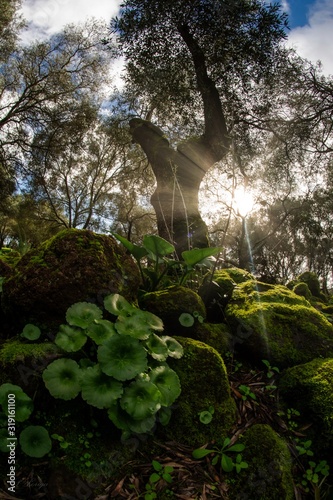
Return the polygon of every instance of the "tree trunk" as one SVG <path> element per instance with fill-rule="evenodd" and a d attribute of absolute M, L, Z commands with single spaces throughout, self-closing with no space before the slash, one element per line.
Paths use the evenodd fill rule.
<path fill-rule="evenodd" d="M 156 178 L 157 186 L 151 198 L 151 202 L 156 212 L 159 235 L 174 244 L 178 255 L 183 251 L 194 247 L 201 248 L 209 246 L 207 227 L 199 212 L 198 205 L 198 195 L 201 182 L 204 176 L 211 166 L 222 159 L 227 153 L 230 142 L 219 96 L 214 81 L 208 76 L 206 66 L 204 54 L 196 41 L 190 33 L 187 26 L 181 25 L 178 30 L 191 53 L 195 69 L 198 89 L 203 101 L 205 124 L 205 129 L 203 135 L 195 139 L 191 138 L 178 145 L 176 150 L 170 147 L 169 142 L 160 129 L 149 121 L 137 118 L 130 120 L 130 130 L 134 141 L 142 147 L 151 165 Z"/>

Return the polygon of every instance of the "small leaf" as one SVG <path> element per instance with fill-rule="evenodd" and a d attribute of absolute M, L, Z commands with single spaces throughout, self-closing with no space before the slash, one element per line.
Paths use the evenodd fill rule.
<path fill-rule="evenodd" d="M 40 337 L 41 333 L 41 330 L 36 326 L 32 324 L 26 324 L 21 334 L 21 336 L 28 339 L 29 340 L 36 340 Z"/>
<path fill-rule="evenodd" d="M 199 449 L 194 450 L 192 453 L 193 458 L 199 459 L 204 457 L 212 453 L 215 453 L 215 450 L 212 450 L 199 448 Z"/>
<path fill-rule="evenodd" d="M 156 472 L 157 470 L 158 472 L 162 470 L 163 468 L 162 463 L 161 465 L 158 461 L 154 460 L 152 461 L 152 465 Z"/>
<path fill-rule="evenodd" d="M 211 422 L 213 417 L 211 413 L 208 411 L 201 411 L 199 415 L 200 422 L 206 425 L 210 423 Z"/>
<path fill-rule="evenodd" d="M 159 474 L 155 473 L 154 473 L 149 477 L 149 481 L 152 483 L 156 483 L 161 479 Z"/>
<path fill-rule="evenodd" d="M 236 444 L 234 445 L 229 448 L 228 449 L 228 453 L 229 451 L 236 452 L 240 452 L 244 450 L 245 446 L 244 444 Z"/>
<path fill-rule="evenodd" d="M 179 317 L 179 321 L 181 325 L 185 327 L 189 327 L 193 326 L 194 322 L 194 317 L 190 314 L 186 313 L 182 313 Z"/>
<path fill-rule="evenodd" d="M 136 261 L 140 261 L 142 258 L 146 256 L 148 252 L 147 251 L 144 247 L 139 246 L 132 243 L 128 240 L 120 235 L 116 233 L 112 233 L 113 236 L 121 242 L 124 246 L 133 256 L 136 260 Z"/>
<path fill-rule="evenodd" d="M 231 472 L 233 469 L 234 465 L 230 457 L 229 457 L 223 453 L 222 456 L 221 463 L 222 469 L 226 472 Z"/>
<path fill-rule="evenodd" d="M 170 484 L 170 482 L 171 484 L 173 480 L 170 474 L 168 473 L 164 473 L 162 476 L 164 480 Z"/>

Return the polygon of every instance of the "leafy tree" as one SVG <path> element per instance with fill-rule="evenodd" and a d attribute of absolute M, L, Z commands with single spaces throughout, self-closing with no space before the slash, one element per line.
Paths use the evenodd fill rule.
<path fill-rule="evenodd" d="M 104 26 L 92 20 L 83 26 L 69 26 L 61 33 L 54 36 L 48 41 L 35 43 L 25 47 L 17 46 L 1 64 L 0 95 L 0 130 L 1 134 L 0 157 L 4 166 L 25 166 L 26 157 L 30 152 L 32 139 L 36 132 L 40 133 L 52 125 L 54 134 L 57 134 L 63 123 L 82 112 L 82 100 L 97 88 L 107 81 L 107 64 L 109 57 L 100 49 Z"/>
<path fill-rule="evenodd" d="M 286 18 L 280 13 L 277 5 L 270 5 L 258 0 L 240 0 L 236 2 L 210 0 L 187 2 L 183 0 L 171 1 L 127 0 L 124 4 L 119 19 L 114 19 L 113 28 L 118 34 L 120 44 L 127 61 L 127 82 L 133 95 L 140 95 L 146 106 L 148 119 L 134 118 L 129 122 L 133 138 L 143 149 L 152 167 L 158 185 L 150 200 L 156 212 L 159 234 L 176 243 L 178 253 L 190 245 L 199 247 L 208 246 L 207 229 L 198 211 L 198 192 L 202 179 L 211 166 L 225 158 L 229 150 L 232 136 L 244 141 L 249 137 L 248 126 L 243 119 L 250 114 L 261 118 L 271 106 L 266 90 L 279 62 L 285 55 L 279 44 L 285 36 Z M 200 130 L 201 136 L 187 138 L 174 149 L 160 128 L 149 121 L 154 116 L 162 125 L 169 121 L 177 128 L 181 125 L 191 132 Z"/>

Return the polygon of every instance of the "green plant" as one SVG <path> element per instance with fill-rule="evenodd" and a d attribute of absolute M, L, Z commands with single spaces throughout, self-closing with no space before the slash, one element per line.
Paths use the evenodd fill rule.
<path fill-rule="evenodd" d="M 199 459 L 211 454 L 215 455 L 212 460 L 212 465 L 216 465 L 220 462 L 221 467 L 224 472 L 231 472 L 235 467 L 237 474 L 243 469 L 248 468 L 248 463 L 242 460 L 242 456 L 239 452 L 243 451 L 245 447 L 242 443 L 237 443 L 231 446 L 230 445 L 231 441 L 230 438 L 225 438 L 220 448 L 216 447 L 212 449 L 200 448 L 193 451 L 192 456 L 197 459 Z M 229 455 L 229 453 L 237 453 L 234 461 Z"/>
<path fill-rule="evenodd" d="M 272 367 L 269 361 L 267 360 L 262 360 L 262 361 L 265 365 L 267 368 L 267 376 L 268 378 L 272 378 L 275 374 L 276 373 L 280 373 L 280 371 L 278 367 Z"/>
<path fill-rule="evenodd" d="M 51 435 L 51 438 L 59 442 L 59 446 L 63 449 L 67 449 L 70 444 L 70 443 L 66 441 L 64 437 L 59 435 L 55 433 Z"/>
<path fill-rule="evenodd" d="M 142 286 L 145 291 L 155 291 L 161 285 L 163 278 L 173 270 L 176 281 L 181 285 L 185 283 L 192 273 L 197 265 L 206 265 L 210 268 L 210 264 L 206 259 L 220 253 L 222 248 L 206 248 L 194 249 L 182 252 L 182 261 L 172 258 L 166 256 L 175 255 L 175 247 L 167 241 L 156 235 L 146 235 L 143 239 L 143 245 L 139 246 L 132 243 L 117 233 L 112 233 L 114 237 L 118 239 L 132 255 L 138 264 L 142 281 Z M 148 264 L 145 268 L 143 265 L 143 260 Z"/>
<path fill-rule="evenodd" d="M 23 329 L 21 336 L 29 340 L 36 340 L 40 337 L 41 333 L 40 329 L 36 326 L 32 324 L 27 324 Z"/>
<path fill-rule="evenodd" d="M 313 456 L 314 454 L 312 450 L 311 449 L 312 442 L 311 440 L 303 441 L 296 440 L 297 443 L 296 448 L 297 451 L 300 456 L 302 455 Z"/>
<path fill-rule="evenodd" d="M 215 411 L 213 406 L 211 406 L 206 410 L 202 411 L 198 413 L 200 422 L 207 425 L 208 424 L 212 421 L 214 412 Z"/>
<path fill-rule="evenodd" d="M 164 323 L 155 315 L 132 306 L 125 298 L 115 293 L 105 297 L 104 306 L 107 311 L 117 318 L 114 322 L 102 319 L 102 312 L 95 304 L 83 303 L 75 304 L 68 309 L 66 316 L 71 325 L 61 325 L 54 342 L 67 353 L 75 353 L 76 359 L 60 358 L 49 364 L 42 375 L 46 387 L 53 397 L 67 400 L 74 399 L 81 393 L 82 398 L 90 405 L 107 411 L 110 419 L 123 432 L 124 438 L 131 433 L 146 433 L 152 430 L 157 420 L 165 426 L 171 417 L 170 407 L 182 392 L 178 376 L 166 363 L 167 357 L 180 358 L 183 353 L 182 346 L 173 338 L 161 335 Z M 84 356 L 76 362 L 79 351 Z"/>
<path fill-rule="evenodd" d="M 150 476 L 149 480 L 145 487 L 146 491 L 144 498 L 146 500 L 153 500 L 157 498 L 156 487 L 159 481 L 163 480 L 169 484 L 171 484 L 173 480 L 171 475 L 174 470 L 174 468 L 168 465 L 164 466 L 159 462 L 153 459 L 152 464 L 154 471 Z"/>
<path fill-rule="evenodd" d="M 241 394 L 242 394 L 242 398 L 243 400 L 247 400 L 249 397 L 254 400 L 256 400 L 257 399 L 255 394 L 251 391 L 250 387 L 247 386 L 242 384 L 238 388 Z"/>
<path fill-rule="evenodd" d="M 314 494 L 315 500 L 320 500 L 321 496 L 321 489 L 326 480 L 329 475 L 329 466 L 326 460 L 321 460 L 318 464 L 313 461 L 308 461 L 308 466 L 301 482 L 301 484 L 305 492 L 308 493 L 311 487 Z"/>

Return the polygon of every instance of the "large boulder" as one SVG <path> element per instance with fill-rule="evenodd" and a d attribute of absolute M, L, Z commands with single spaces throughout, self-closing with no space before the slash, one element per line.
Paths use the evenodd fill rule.
<path fill-rule="evenodd" d="M 185 350 L 182 358 L 168 361 L 169 365 L 175 370 L 179 377 L 181 385 L 181 393 L 175 404 L 170 421 L 164 432 L 167 439 L 177 441 L 195 447 L 227 435 L 235 422 L 236 407 L 230 393 L 230 388 L 225 366 L 221 357 L 215 349 L 201 342 L 192 339 L 181 337 L 176 337 Z M 213 418 L 208 425 L 200 422 L 200 413 L 208 410 L 212 405 L 214 409 Z"/>
<path fill-rule="evenodd" d="M 242 456 L 243 460 L 248 463 L 248 468 L 236 476 L 230 491 L 230 498 L 237 500 L 294 500 L 294 494 L 292 472 L 292 461 L 287 444 L 269 425 L 263 424 L 255 424 L 245 432 L 242 442 L 245 446 Z"/>
<path fill-rule="evenodd" d="M 308 432 L 310 433 L 316 448 L 320 450 L 327 450 L 332 449 L 333 445 L 333 359 L 321 359 L 319 358 L 307 363 L 287 369 L 282 376 L 279 383 L 279 388 L 281 396 L 288 406 L 294 408 L 300 412 L 300 419 L 308 424 L 313 423 Z"/>
<path fill-rule="evenodd" d="M 22 323 L 30 322 L 46 328 L 63 322 L 67 308 L 78 301 L 91 301 L 101 304 L 105 295 L 112 293 L 120 293 L 129 300 L 135 301 L 140 282 L 140 278 L 138 269 L 132 258 L 126 254 L 124 249 L 112 237 L 98 234 L 85 230 L 70 229 L 62 231 L 39 247 L 28 252 L 16 265 L 14 275 L 4 282 L 3 287 L 2 307 L 7 317 L 11 318 L 14 323 L 17 318 Z"/>
<path fill-rule="evenodd" d="M 231 328 L 234 338 L 235 348 L 248 359 L 253 362 L 259 362 L 263 359 L 267 359 L 281 368 L 288 367 L 307 362 L 319 356 L 333 356 L 333 325 L 302 296 L 296 294 L 285 286 L 265 284 L 251 280 L 240 284 L 235 288 L 233 295 L 225 310 L 226 321 Z"/>

